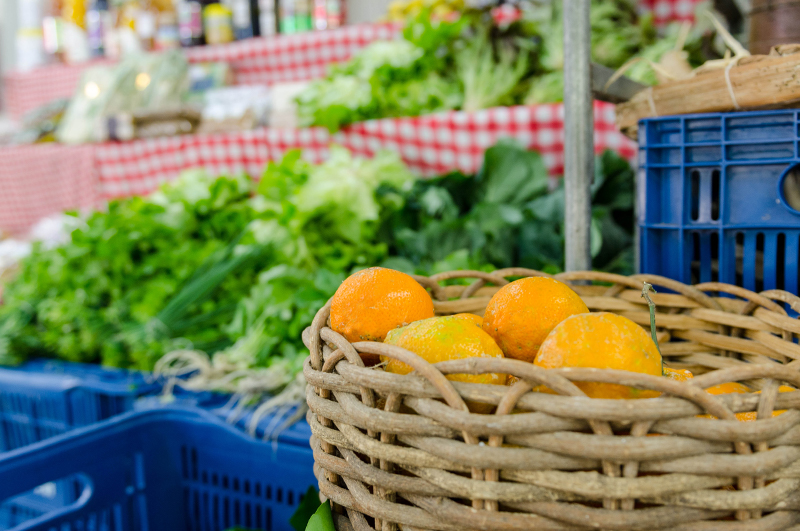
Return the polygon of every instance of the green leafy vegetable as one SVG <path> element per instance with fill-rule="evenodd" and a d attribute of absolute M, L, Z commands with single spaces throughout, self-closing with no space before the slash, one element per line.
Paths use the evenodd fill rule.
<path fill-rule="evenodd" d="M 0 313 L 0 363 L 18 363 L 31 356 L 55 356 L 68 360 L 150 369 L 154 360 L 165 352 L 186 344 L 208 348 L 228 342 L 220 329 L 230 318 L 236 303 L 247 291 L 264 264 L 265 256 L 255 256 L 237 265 L 237 274 L 218 279 L 219 288 L 189 304 L 182 304 L 178 315 L 183 320 L 180 338 L 140 342 L 144 335 L 129 333 L 150 323 L 197 273 L 200 268 L 217 262 L 232 240 L 239 236 L 258 215 L 249 198 L 253 185 L 247 177 L 211 178 L 203 172 L 190 172 L 147 199 L 137 197 L 109 202 L 106 210 L 91 214 L 81 226 L 72 232 L 70 244 L 49 250 L 39 247 L 21 264 L 19 273 L 5 288 Z M 241 241 L 235 253 L 242 256 L 253 250 L 252 242 Z M 209 316 L 202 322 L 192 320 L 202 315 Z"/>
<path fill-rule="evenodd" d="M 335 531 L 330 505 L 327 500 L 325 503 L 321 504 L 309 521 L 305 531 Z"/>
<path fill-rule="evenodd" d="M 464 88 L 464 101 L 461 109 L 471 112 L 501 104 L 515 88 L 526 73 L 528 66 L 527 54 L 503 45 L 495 52 L 486 32 L 482 31 L 455 55 L 458 76 Z"/>
<path fill-rule="evenodd" d="M 556 103 L 563 100 L 563 75 L 564 59 L 562 2 L 532 3 L 522 10 L 524 18 L 507 25 L 497 25 L 487 8 L 468 10 L 456 21 L 437 20 L 427 8 L 404 27 L 402 39 L 370 44 L 347 63 L 333 68 L 326 78 L 316 81 L 298 97 L 298 113 L 303 124 L 322 126 L 334 131 L 358 121 L 400 116 L 414 116 L 448 110 L 473 111 L 499 105 Z M 631 78 L 654 85 L 656 78 L 652 65 L 674 48 L 686 50 L 689 63 L 695 67 L 719 54 L 709 41 L 711 31 L 699 24 L 685 39 L 679 38 L 680 24 L 670 25 L 663 40 L 658 37 L 651 15 L 640 15 L 633 4 L 625 0 L 592 0 L 590 16 L 592 60 L 616 70 L 633 58 L 640 58 L 639 62 L 630 63 Z"/>
<path fill-rule="evenodd" d="M 481 172 L 475 177 L 454 174 L 417 182 L 407 197 L 404 208 L 388 219 L 384 232 L 394 258 L 388 263 L 404 270 L 430 271 L 437 263 L 455 259 L 475 267 L 491 264 L 497 267 L 527 267 L 553 272 L 563 269 L 564 240 L 563 235 L 564 199 L 562 187 L 549 192 L 547 172 L 539 155 L 525 150 L 513 142 L 501 142 L 486 151 Z M 607 151 L 598 161 L 593 191 L 592 250 L 595 267 L 620 272 L 632 272 L 633 173 L 626 161 Z"/>
<path fill-rule="evenodd" d="M 307 527 L 311 519 L 316 513 L 322 504 L 319 498 L 319 494 L 316 488 L 312 485 L 308 489 L 306 493 L 302 498 L 295 512 L 288 523 L 297 531 L 304 531 Z"/>

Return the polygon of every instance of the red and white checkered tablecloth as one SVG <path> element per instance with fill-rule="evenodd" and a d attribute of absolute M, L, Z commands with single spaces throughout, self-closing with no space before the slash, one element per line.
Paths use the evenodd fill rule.
<path fill-rule="evenodd" d="M 540 152 L 551 175 L 563 174 L 564 122 L 564 108 L 561 103 L 534 106 L 497 107 L 472 113 L 457 111 L 416 117 L 375 120 L 355 124 L 333 136 L 333 141 L 346 147 L 358 155 L 372 157 L 380 148 L 399 152 L 405 162 L 417 175 L 430 176 L 457 170 L 472 174 L 480 168 L 485 150 L 502 138 L 514 138 L 527 147 Z M 636 152 L 636 145 L 616 129 L 614 105 L 595 101 L 595 148 L 598 153 L 611 148 L 631 160 Z"/>
<path fill-rule="evenodd" d="M 331 136 L 326 129 L 319 128 L 278 130 L 262 128 L 250 131 L 208 135 L 191 135 L 141 140 L 124 143 L 107 143 L 96 146 L 95 161 L 99 193 L 104 199 L 146 194 L 156 190 L 160 184 L 172 180 L 184 169 L 203 167 L 212 175 L 229 174 L 244 172 L 255 177 L 260 177 L 269 161 L 280 159 L 288 149 L 303 148 L 305 157 L 312 162 L 320 162 L 327 157 Z"/>
<path fill-rule="evenodd" d="M 43 217 L 66 210 L 93 206 L 99 199 L 93 146 L 67 146 L 55 144 L 42 144 L 0 149 L 0 204 L 0 232 L 22 233 Z"/>
<path fill-rule="evenodd" d="M 162 183 L 174 178 L 183 169 L 201 166 L 216 174 L 244 171 L 256 177 L 261 174 L 267 162 L 280 159 L 289 148 L 302 148 L 307 159 L 318 163 L 327 157 L 330 142 L 342 145 L 360 156 L 371 157 L 382 148 L 398 152 L 411 170 L 418 175 L 430 176 L 456 170 L 474 174 L 480 167 L 484 150 L 503 138 L 514 138 L 529 148 L 541 152 L 550 174 L 557 175 L 563 172 L 563 104 L 534 106 L 501 107 L 470 113 L 456 111 L 418 117 L 375 120 L 356 124 L 332 135 L 322 128 L 290 130 L 264 129 L 230 134 L 202 135 L 143 140 L 121 144 L 103 144 L 96 147 L 96 167 L 101 197 L 110 198 L 152 192 Z M 611 104 L 595 102 L 595 145 L 597 153 L 611 148 L 631 160 L 636 154 L 636 145 L 618 132 L 614 123 L 614 108 Z"/>
<path fill-rule="evenodd" d="M 366 24 L 340 28 L 335 30 L 305 33 L 267 38 L 248 39 L 225 45 L 197 47 L 185 50 L 188 60 L 192 63 L 225 61 L 229 63 L 236 75 L 236 84 L 259 84 L 270 85 L 275 83 L 301 81 L 319 78 L 325 75 L 330 64 L 347 61 L 355 52 L 374 41 L 394 39 L 398 34 L 399 28 L 390 24 Z"/>
<path fill-rule="evenodd" d="M 654 17 L 654 21 L 657 26 L 662 26 L 671 22 L 678 21 L 694 21 L 695 8 L 704 0 L 640 0 L 639 4 L 642 9 L 653 12 Z"/>
<path fill-rule="evenodd" d="M 533 106 L 499 107 L 471 113 L 456 111 L 418 117 L 375 120 L 356 124 L 332 135 L 324 128 L 290 129 L 262 129 L 225 134 L 181 136 L 73 147 L 54 144 L 3 148 L 0 152 L 4 164 L 0 168 L 0 230 L 16 233 L 24 231 L 40 218 L 63 210 L 95 205 L 101 199 L 147 194 L 188 168 L 204 167 L 212 174 L 243 172 L 259 177 L 268 161 L 279 160 L 290 148 L 302 148 L 307 159 L 319 163 L 327 157 L 330 143 L 337 143 L 362 156 L 370 157 L 383 148 L 397 152 L 415 174 L 429 176 L 456 170 L 472 174 L 480 168 L 484 150 L 502 138 L 514 138 L 527 147 L 541 152 L 550 174 L 557 175 L 563 171 L 563 104 Z M 635 157 L 637 145 L 616 131 L 614 105 L 597 101 L 594 108 L 596 152 L 611 148 L 631 160 Z"/>
<path fill-rule="evenodd" d="M 186 49 L 188 62 L 226 61 L 232 66 L 238 84 L 271 84 L 282 82 L 309 80 L 323 76 L 331 63 L 346 61 L 357 51 L 373 41 L 395 38 L 398 31 L 396 26 L 389 24 L 366 24 L 343 27 L 333 30 L 244 40 L 225 45 L 197 47 Z M 4 111 L 16 118 L 55 99 L 71 97 L 83 72 L 89 65 L 98 63 L 73 65 L 52 65 L 28 72 L 12 72 L 4 76 Z"/>
<path fill-rule="evenodd" d="M 98 61 L 77 65 L 53 64 L 28 72 L 11 72 L 4 75 L 3 80 L 3 111 L 15 118 L 19 118 L 27 112 L 57 99 L 70 98 L 78 84 L 83 71 L 90 66 L 101 64 L 109 64 L 109 61 Z"/>

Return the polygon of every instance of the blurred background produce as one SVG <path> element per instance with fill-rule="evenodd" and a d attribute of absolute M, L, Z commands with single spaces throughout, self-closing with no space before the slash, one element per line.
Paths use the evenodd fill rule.
<path fill-rule="evenodd" d="M 235 391 L 240 380 L 258 378 L 264 391 L 282 388 L 297 376 L 304 353 L 299 334 L 349 273 L 376 263 L 414 274 L 463 268 L 488 270 L 515 265 L 557 272 L 563 267 L 563 190 L 548 191 L 548 176 L 539 156 L 507 141 L 487 150 L 482 170 L 474 177 L 455 173 L 424 181 L 415 180 L 394 154 L 386 152 L 371 160 L 355 158 L 342 148 L 334 148 L 328 162 L 312 166 L 296 151 L 269 165 L 258 184 L 246 176 L 212 177 L 201 171 L 190 171 L 149 197 L 112 201 L 107 208 L 84 217 L 75 213 L 64 243 L 56 246 L 36 242 L 5 286 L 0 313 L 0 364 L 14 364 L 39 356 L 151 370 L 162 356 L 177 350 L 162 363 L 161 371 L 200 369 L 204 386 Z M 633 173 L 625 161 L 609 151 L 598 159 L 593 217 L 593 253 L 599 268 L 622 273 L 631 273 Z"/>
<path fill-rule="evenodd" d="M 20 62 L 21 69 L 57 62 L 78 63 L 90 57 L 112 59 L 113 63 L 92 63 L 84 71 L 65 114 L 52 116 L 49 122 L 57 128 L 61 118 L 67 122 L 56 135 L 16 135 L 14 142 L 58 140 L 70 144 L 153 136 L 250 129 L 270 124 L 269 114 L 281 114 L 280 125 L 321 126 L 333 131 L 356 122 L 379 118 L 421 115 L 450 110 L 475 111 L 497 106 L 530 105 L 561 102 L 563 89 L 563 63 L 562 14 L 560 2 L 519 2 L 502 5 L 512 9 L 513 16 L 503 17 L 495 4 L 457 0 L 417 0 L 392 2 L 381 14 L 400 35 L 396 40 L 378 40 L 361 48 L 350 61 L 330 66 L 328 74 L 297 93 L 296 107 L 281 98 L 271 102 L 270 89 L 237 80 L 225 61 L 188 62 L 177 48 L 251 41 L 256 36 L 339 28 L 345 11 L 337 0 L 228 0 L 223 4 L 184 0 L 154 2 L 90 0 L 64 0 L 56 12 L 44 5 L 19 13 L 30 30 L 22 38 L 29 39 L 41 26 L 43 43 L 41 60 Z M 682 75 L 705 61 L 721 57 L 725 48 L 708 16 L 710 3 L 696 3 L 694 24 L 674 22 L 657 28 L 652 15 L 627 0 L 592 0 L 592 60 L 650 85 Z M 223 94 L 204 96 L 205 91 L 242 83 L 250 93 L 234 113 L 220 112 L 216 101 Z M 141 121 L 168 122 L 141 130 L 129 114 L 137 112 Z M 174 114 L 199 113 L 198 119 L 181 121 Z M 117 125 L 109 132 L 108 121 L 113 119 Z M 263 59 L 275 63 L 283 61 L 274 57 Z M 250 99 L 260 89 L 258 101 Z M 298 118 L 286 117 L 287 110 Z"/>
<path fill-rule="evenodd" d="M 523 4 L 518 20 L 507 23 L 498 22 L 489 9 L 466 9 L 460 4 L 411 2 L 391 5 L 390 16 L 406 19 L 402 39 L 388 43 L 376 42 L 366 47 L 347 64 L 335 67 L 325 79 L 313 82 L 308 90 L 298 96 L 300 122 L 306 125 L 319 125 L 335 130 L 354 122 L 384 117 L 411 116 L 455 109 L 474 111 L 500 105 L 536 104 L 560 102 L 563 97 L 563 64 L 562 13 L 560 3 Z M 669 24 L 659 37 L 651 15 L 639 15 L 634 5 L 622 0 L 593 0 L 591 13 L 593 61 L 614 69 L 630 64 L 624 71 L 635 81 L 652 85 L 658 82 L 657 73 L 670 70 L 657 64 L 668 54 L 677 54 L 691 68 L 720 55 L 724 50 L 715 38 L 705 5 L 698 7 L 698 25 Z M 463 9 L 459 17 L 456 8 Z"/>

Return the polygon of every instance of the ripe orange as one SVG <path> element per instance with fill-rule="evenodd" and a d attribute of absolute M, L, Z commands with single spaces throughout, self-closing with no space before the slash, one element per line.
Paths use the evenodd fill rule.
<path fill-rule="evenodd" d="M 740 383 L 736 382 L 729 382 L 721 384 L 706 389 L 707 392 L 713 395 L 718 395 L 734 393 L 749 393 L 750 389 L 746 386 Z"/>
<path fill-rule="evenodd" d="M 342 283 L 334 295 L 331 306 L 330 320 L 332 329 L 341 334 L 350 342 L 367 341 L 383 341 L 389 331 L 422 319 L 426 319 L 434 316 L 434 309 L 432 299 L 424 288 L 409 275 L 394 270 L 378 267 L 374 267 L 353 274 Z"/>
<path fill-rule="evenodd" d="M 710 394 L 716 395 L 732 393 L 748 393 L 752 391 L 749 388 L 742 384 L 735 382 L 728 382 L 706 389 Z M 736 418 L 741 421 L 753 421 L 757 420 L 757 412 L 752 411 L 748 412 L 735 413 Z M 797 390 L 789 386 L 781 385 L 778 392 L 791 392 Z M 772 412 L 772 417 L 776 417 L 787 410 L 778 410 Z M 710 415 L 699 415 L 699 417 L 716 419 L 717 417 Z M 755 394 L 760 394 L 762 391 L 756 391 Z"/>
<path fill-rule="evenodd" d="M 657 348 L 650 336 L 643 328 L 627 318 L 609 312 L 600 312 L 574 315 L 565 319 L 548 335 L 538 352 L 534 364 L 547 369 L 573 367 L 625 370 L 658 376 L 662 376 L 662 360 Z M 645 398 L 659 396 L 657 391 L 641 390 L 618 384 L 591 382 L 576 382 L 577 386 L 583 390 L 590 398 Z"/>
<path fill-rule="evenodd" d="M 483 322 L 483 318 L 477 315 L 468 313 L 460 313 L 458 314 L 452 315 L 452 317 L 462 319 L 475 324 L 478 328 L 482 328 Z"/>
<path fill-rule="evenodd" d="M 673 380 L 680 381 L 686 381 L 693 378 L 693 374 L 689 370 L 683 369 L 676 369 L 668 367 L 663 367 L 663 375 L 668 378 Z"/>
<path fill-rule="evenodd" d="M 490 357 L 503 358 L 503 353 L 491 337 L 468 320 L 454 316 L 435 317 L 415 322 L 407 326 L 390 331 L 386 336 L 385 343 L 401 347 L 417 354 L 430 363 L 474 357 Z M 507 379 L 505 374 L 488 373 L 479 375 L 457 374 L 448 375 L 447 378 L 454 381 L 503 385 Z M 381 357 L 381 361 L 386 361 L 385 371 L 406 375 L 412 370 L 409 365 L 393 359 Z"/>
<path fill-rule="evenodd" d="M 497 343 L 507 357 L 526 361 L 533 362 L 542 343 L 551 331 L 566 318 L 576 314 L 588 313 L 588 308 L 576 293 L 567 285 L 556 280 L 544 277 L 530 277 L 517 280 L 502 287 L 491 299 L 483 317 L 483 328 Z"/>

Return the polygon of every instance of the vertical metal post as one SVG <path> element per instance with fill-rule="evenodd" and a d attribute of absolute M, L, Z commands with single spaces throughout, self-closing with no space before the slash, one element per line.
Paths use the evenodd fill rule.
<path fill-rule="evenodd" d="M 564 151 L 565 159 L 564 177 L 565 181 L 565 265 L 567 271 L 591 269 L 590 238 L 591 208 L 590 188 L 594 171 L 594 142 L 593 103 L 590 80 L 590 0 L 563 0 L 564 6 L 563 18 L 564 28 L 564 83 L 565 133 Z"/>

